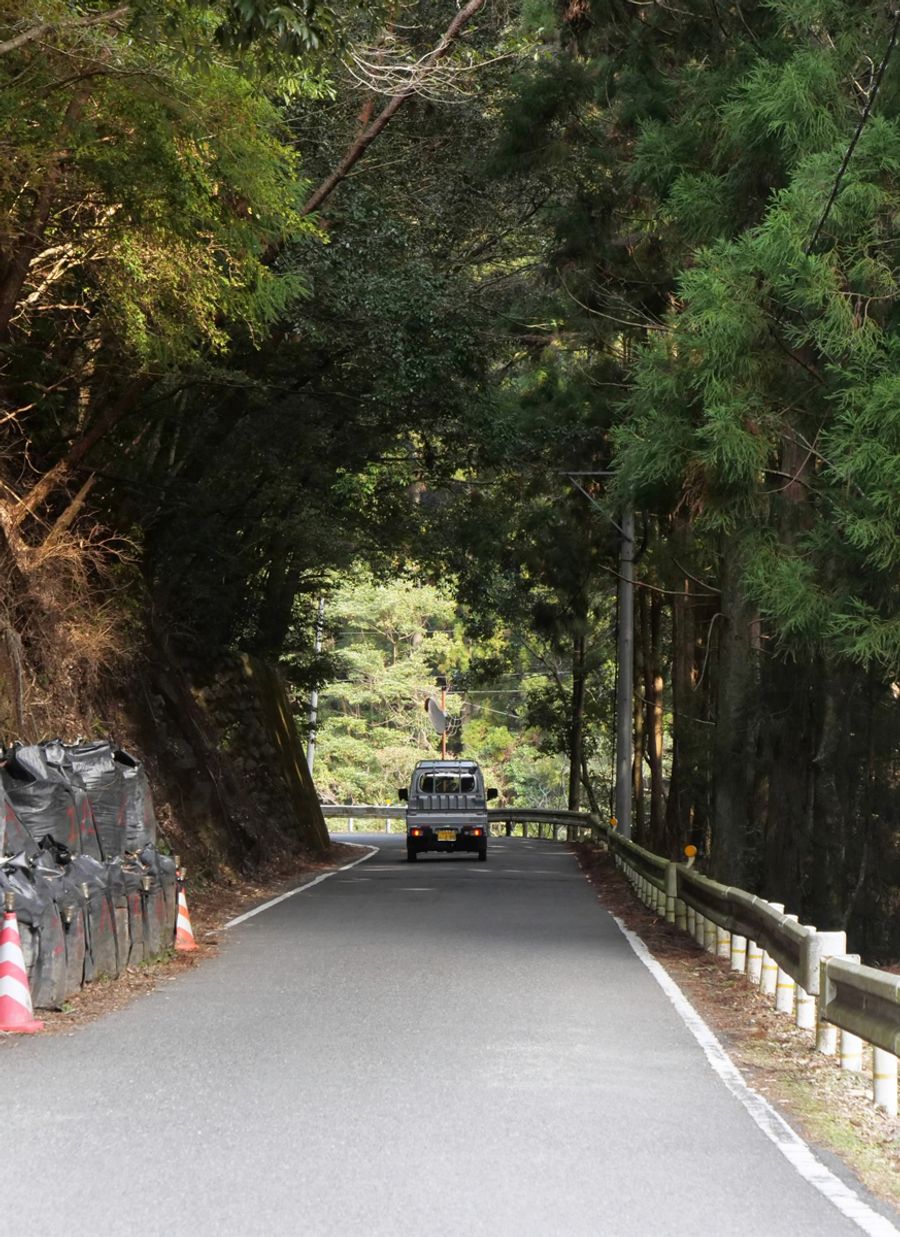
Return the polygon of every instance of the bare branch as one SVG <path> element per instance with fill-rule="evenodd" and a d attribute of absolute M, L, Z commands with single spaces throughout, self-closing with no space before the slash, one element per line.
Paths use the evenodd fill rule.
<path fill-rule="evenodd" d="M 356 139 L 332 173 L 322 182 L 303 206 L 302 213 L 309 214 L 318 209 L 364 154 L 368 148 L 390 122 L 406 101 L 416 93 L 410 85 L 406 85 L 395 93 L 379 114 Z M 443 59 L 449 52 L 466 25 L 484 5 L 485 0 L 470 0 L 459 11 L 434 49 L 423 58 L 421 63 L 427 67 Z"/>
<path fill-rule="evenodd" d="M 67 30 L 115 23 L 128 14 L 129 6 L 123 6 L 108 12 L 91 14 L 62 23 L 43 23 L 25 30 L 0 44 L 0 55 L 7 54 L 29 43 L 42 39 L 59 30 Z"/>

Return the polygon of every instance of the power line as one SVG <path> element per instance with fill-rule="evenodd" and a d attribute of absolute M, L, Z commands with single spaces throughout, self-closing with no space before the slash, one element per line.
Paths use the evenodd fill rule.
<path fill-rule="evenodd" d="M 808 256 L 815 246 L 829 216 L 840 189 L 851 158 L 873 107 L 889 62 L 894 51 L 900 32 L 900 5 L 898 5 L 888 45 L 854 134 L 842 161 L 830 195 L 812 238 L 804 252 Z"/>

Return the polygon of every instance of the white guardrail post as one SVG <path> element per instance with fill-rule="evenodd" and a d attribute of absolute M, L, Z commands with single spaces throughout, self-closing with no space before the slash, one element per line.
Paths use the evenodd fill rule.
<path fill-rule="evenodd" d="M 792 1015 L 794 1011 L 795 989 L 795 979 L 785 970 L 780 965 L 777 969 L 774 1008 L 777 1013 Z M 798 915 L 786 915 L 785 918 L 799 923 Z"/>
<path fill-rule="evenodd" d="M 730 970 L 733 972 L 744 974 L 746 970 L 747 956 L 747 941 L 746 937 L 736 934 L 732 934 L 731 939 Z"/>
<path fill-rule="evenodd" d="M 838 1028 L 824 1020 L 822 1014 L 825 997 L 826 982 L 824 964 L 831 957 L 846 957 L 847 942 L 845 931 L 817 932 L 812 945 L 816 955 L 811 959 L 810 970 L 819 971 L 818 1004 L 816 1026 L 816 1049 L 826 1055 L 836 1055 L 838 1041 Z"/>
<path fill-rule="evenodd" d="M 666 866 L 664 880 L 665 919 L 669 924 L 676 924 L 677 869 L 674 863 L 669 862 Z"/>
<path fill-rule="evenodd" d="M 759 990 L 762 995 L 774 998 L 777 990 L 778 967 L 776 961 L 763 949 L 759 983 Z M 780 903 L 769 903 L 772 908 L 782 913 L 784 912 L 784 905 Z"/>
<path fill-rule="evenodd" d="M 746 968 L 746 975 L 748 982 L 758 987 L 760 982 L 763 959 L 763 951 L 755 940 L 750 939 L 747 943 Z"/>
<path fill-rule="evenodd" d="M 886 1111 L 890 1116 L 896 1117 L 898 1113 L 898 1058 L 893 1054 L 875 1045 L 873 1052 L 873 1093 L 875 1105 Z"/>

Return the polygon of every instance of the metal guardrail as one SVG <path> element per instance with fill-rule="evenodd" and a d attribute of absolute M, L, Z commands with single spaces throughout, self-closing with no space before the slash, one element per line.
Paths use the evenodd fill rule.
<path fill-rule="evenodd" d="M 874 1102 L 896 1117 L 898 1109 L 898 1053 L 900 1049 L 900 976 L 860 964 L 858 956 L 848 955 L 844 931 L 820 931 L 785 912 L 783 907 L 739 889 L 720 884 L 682 864 L 654 855 L 648 865 L 649 853 L 605 826 L 603 831 L 611 852 L 642 900 L 670 922 L 690 933 L 696 941 L 759 986 L 760 993 L 774 998 L 776 1012 L 795 1015 L 797 1027 L 816 1033 L 816 1047 L 824 1053 L 835 1054 L 840 1030 L 840 1058 L 843 1069 L 862 1071 L 864 1041 L 873 1047 Z"/>
<path fill-rule="evenodd" d="M 405 806 L 375 805 L 334 805 L 320 804 L 323 816 L 327 818 L 399 820 L 405 820 L 407 810 Z"/>
<path fill-rule="evenodd" d="M 830 1022 L 847 1030 L 876 1047 L 894 1055 L 900 1054 L 900 976 L 844 959 L 832 958 L 823 964 L 824 990 L 821 994 L 822 1016 Z"/>
<path fill-rule="evenodd" d="M 603 827 L 597 817 L 586 813 L 557 809 L 534 809 L 509 807 L 488 809 L 489 825 L 512 826 L 521 825 L 525 831 L 532 825 L 538 825 L 538 836 L 555 836 L 560 829 L 576 831 L 582 836 L 595 837 Z M 407 814 L 407 805 L 372 805 L 356 804 L 344 805 L 322 804 L 321 809 L 324 817 L 332 819 L 405 821 Z M 542 830 L 540 826 L 551 826 L 549 831 Z"/>

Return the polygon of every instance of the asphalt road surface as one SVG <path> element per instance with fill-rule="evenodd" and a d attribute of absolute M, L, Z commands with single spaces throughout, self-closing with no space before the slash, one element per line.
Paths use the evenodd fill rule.
<path fill-rule="evenodd" d="M 0 1043 L 3 1096 L 2 1229 L 10 1234 L 114 1237 L 119 1234 L 213 1235 L 252 1234 L 567 1237 L 857 1237 L 861 1230 L 797 1174 L 713 1072 L 695 1039 L 598 901 L 565 846 L 495 838 L 487 865 L 467 856 L 427 856 L 407 866 L 400 837 L 380 838 L 378 854 L 230 930 L 220 956 L 120 1012 L 66 1037 L 24 1037 Z"/>

